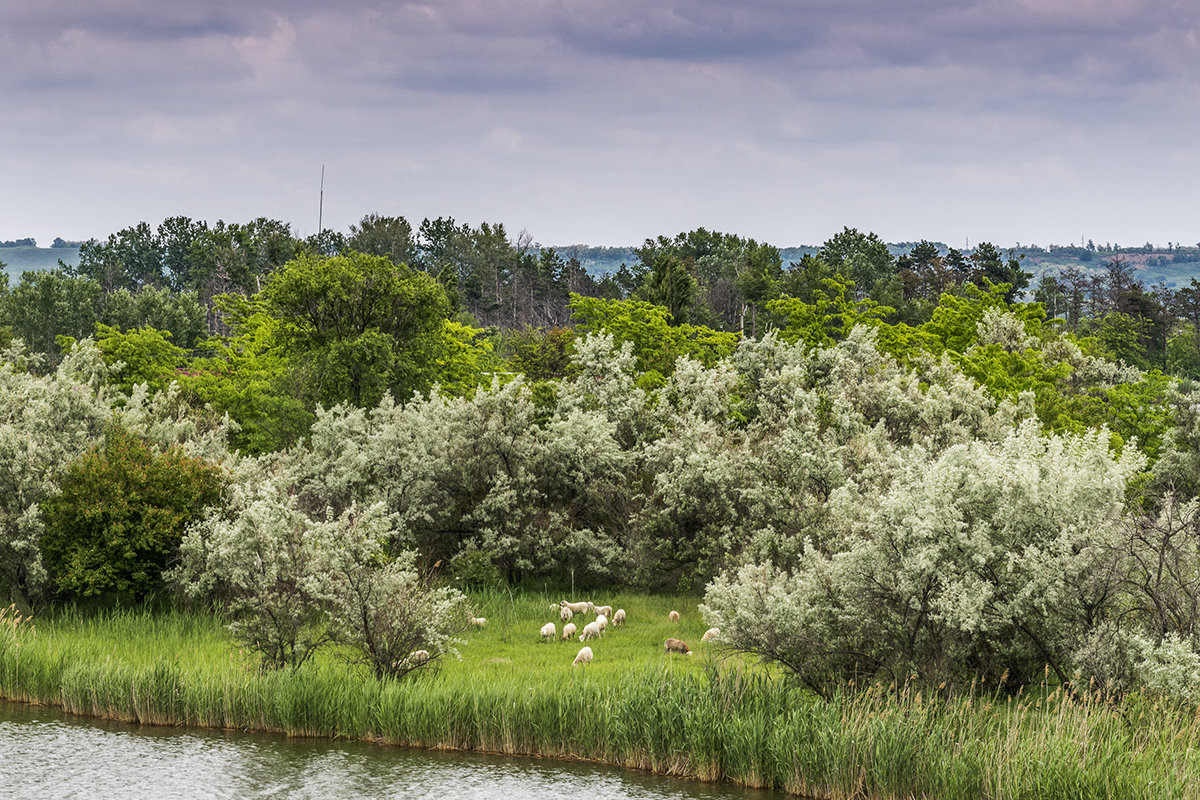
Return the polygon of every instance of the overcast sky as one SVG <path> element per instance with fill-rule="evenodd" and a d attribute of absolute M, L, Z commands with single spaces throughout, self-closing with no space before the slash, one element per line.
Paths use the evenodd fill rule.
<path fill-rule="evenodd" d="M 367 213 L 496 222 L 545 244 L 628 245 L 702 226 L 784 245 L 819 244 L 846 226 L 877 233 L 888 241 L 939 240 L 955 246 L 987 240 L 998 244 L 1200 242 L 1200 2 L 1160 0 L 466 0 L 427 3 L 289 0 L 0 0 L 0 239 L 98 238 L 143 220 L 155 225 L 169 215 L 240 223 L 261 216 L 285 220 L 302 236 L 316 231 L 324 164 L 324 226 L 343 231 Z"/>

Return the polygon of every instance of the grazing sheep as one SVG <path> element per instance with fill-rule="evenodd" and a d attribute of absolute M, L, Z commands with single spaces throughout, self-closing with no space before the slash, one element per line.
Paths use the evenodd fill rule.
<path fill-rule="evenodd" d="M 678 622 L 680 617 L 679 612 L 673 610 L 669 612 L 668 618 L 672 622 Z"/>
<path fill-rule="evenodd" d="M 568 602 L 564 600 L 559 603 L 563 607 L 568 608 L 574 613 L 588 613 L 592 611 L 593 605 L 591 601 Z"/>
<path fill-rule="evenodd" d="M 595 622 L 599 629 L 602 634 L 605 630 L 607 626 L 608 622 L 607 617 L 603 614 L 599 614 L 596 619 Z"/>
<path fill-rule="evenodd" d="M 553 640 L 556 636 L 557 630 L 554 623 L 550 622 L 545 624 L 541 629 L 540 635 L 543 640 Z"/>
<path fill-rule="evenodd" d="M 560 610 L 560 617 L 564 623 L 569 622 L 572 618 L 574 616 L 574 612 L 570 608 L 566 606 L 562 606 Z"/>
<path fill-rule="evenodd" d="M 607 617 L 611 617 L 613 613 L 613 609 L 612 606 L 604 605 L 606 606 L 597 606 L 594 608 L 596 615 L 604 615 Z"/>
<path fill-rule="evenodd" d="M 676 653 L 691 655 L 692 652 L 686 642 L 673 638 L 667 638 L 664 643 L 666 652 L 669 653 L 675 652 Z"/>
<path fill-rule="evenodd" d="M 707 630 L 702 637 L 702 642 L 708 642 L 716 639 L 720 634 L 719 628 L 714 627 Z"/>
<path fill-rule="evenodd" d="M 572 666 L 580 665 L 581 664 L 585 665 L 591 662 L 593 658 L 593 652 L 590 647 L 584 646 L 579 651 L 573 662 Z"/>
<path fill-rule="evenodd" d="M 612 618 L 613 627 L 619 627 L 623 625 L 626 619 L 626 613 L 624 609 L 617 609 Z"/>
<path fill-rule="evenodd" d="M 579 641 L 585 641 L 594 638 L 599 638 L 601 635 L 601 631 L 595 620 L 585 625 L 579 637 Z"/>
<path fill-rule="evenodd" d="M 577 628 L 574 623 L 568 623 L 563 626 L 561 639 L 565 640 L 569 640 L 575 635 Z"/>
<path fill-rule="evenodd" d="M 407 663 L 418 666 L 422 666 L 428 663 L 432 659 L 429 651 L 422 649 L 411 652 L 405 660 Z"/>
<path fill-rule="evenodd" d="M 480 617 L 472 617 L 470 620 L 470 624 L 476 628 L 481 629 L 485 627 L 487 622 L 486 618 Z"/>

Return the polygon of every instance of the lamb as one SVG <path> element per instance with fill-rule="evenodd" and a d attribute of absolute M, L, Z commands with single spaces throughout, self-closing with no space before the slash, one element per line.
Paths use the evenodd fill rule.
<path fill-rule="evenodd" d="M 612 618 L 613 627 L 620 627 L 624 624 L 626 617 L 626 613 L 624 609 L 617 609 Z"/>
<path fill-rule="evenodd" d="M 715 627 L 714 627 L 707 630 L 702 637 L 702 642 L 708 642 L 714 640 L 720 636 L 720 629 Z"/>
<path fill-rule="evenodd" d="M 429 651 L 422 649 L 411 652 L 405 660 L 407 663 L 418 666 L 422 666 L 428 663 L 432 659 Z"/>
<path fill-rule="evenodd" d="M 665 650 L 668 654 L 673 652 L 692 656 L 692 652 L 686 642 L 673 638 L 669 638 L 665 640 Z"/>
<path fill-rule="evenodd" d="M 612 606 L 604 605 L 606 606 L 597 606 L 594 608 L 596 615 L 604 615 L 607 617 L 611 617 L 613 613 L 613 609 Z"/>
<path fill-rule="evenodd" d="M 603 633 L 607 627 L 608 621 L 607 617 L 603 614 L 599 614 L 596 619 L 595 623 L 598 627 L 601 633 Z"/>
<path fill-rule="evenodd" d="M 564 623 L 569 622 L 572 618 L 574 616 L 574 612 L 570 608 L 566 606 L 562 606 L 560 610 L 560 617 Z"/>
<path fill-rule="evenodd" d="M 584 641 L 594 638 L 599 638 L 601 635 L 601 631 L 596 621 L 585 624 L 582 632 L 580 633 L 579 640 Z"/>
<path fill-rule="evenodd" d="M 548 622 L 541 629 L 541 638 L 544 640 L 553 640 L 556 636 L 557 631 L 554 622 Z"/>
<path fill-rule="evenodd" d="M 669 612 L 668 618 L 672 622 L 678 622 L 680 617 L 679 612 L 673 610 Z"/>
<path fill-rule="evenodd" d="M 585 665 L 591 662 L 593 658 L 593 653 L 590 647 L 584 646 L 579 651 L 573 662 L 572 666 L 580 665 L 581 664 Z"/>
<path fill-rule="evenodd" d="M 574 613 L 590 613 L 593 609 L 593 605 L 591 601 L 568 602 L 564 600 L 559 603 L 563 607 L 568 608 Z"/>
<path fill-rule="evenodd" d="M 481 629 L 485 627 L 487 622 L 486 618 L 480 617 L 472 617 L 470 620 L 470 624 L 476 628 Z"/>
<path fill-rule="evenodd" d="M 575 623 L 568 623 L 563 626 L 561 639 L 566 640 L 571 639 L 575 634 L 577 629 Z"/>

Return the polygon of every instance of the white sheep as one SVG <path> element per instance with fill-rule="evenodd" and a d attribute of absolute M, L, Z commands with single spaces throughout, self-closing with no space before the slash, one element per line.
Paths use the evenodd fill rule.
<path fill-rule="evenodd" d="M 672 622 L 678 622 L 680 617 L 679 612 L 673 610 L 669 612 L 668 618 Z"/>
<path fill-rule="evenodd" d="M 574 613 L 587 613 L 592 611 L 593 605 L 590 601 L 569 602 L 564 600 L 559 603 L 563 607 L 568 608 Z"/>
<path fill-rule="evenodd" d="M 543 640 L 553 640 L 556 636 L 557 630 L 555 625 L 552 621 L 544 625 L 541 629 L 540 635 Z"/>
<path fill-rule="evenodd" d="M 412 652 L 404 661 L 409 664 L 418 666 L 422 666 L 428 663 L 431 659 L 431 655 L 428 650 L 421 649 Z"/>
<path fill-rule="evenodd" d="M 720 628 L 714 627 L 707 630 L 702 637 L 702 642 L 708 642 L 714 640 L 720 636 Z"/>
<path fill-rule="evenodd" d="M 560 617 L 564 623 L 569 622 L 575 614 L 572 609 L 566 606 L 562 606 L 560 610 Z"/>
<path fill-rule="evenodd" d="M 563 626 L 561 639 L 565 640 L 569 640 L 575 635 L 577 628 L 574 623 L 568 623 Z"/>
<path fill-rule="evenodd" d="M 597 606 L 594 608 L 596 615 L 604 615 L 607 617 L 611 617 L 613 613 L 613 609 L 612 606 L 604 605 L 606 606 Z"/>
<path fill-rule="evenodd" d="M 579 641 L 585 641 L 594 638 L 599 638 L 601 635 L 601 630 L 595 621 L 586 624 L 579 636 Z"/>
<path fill-rule="evenodd" d="M 596 617 L 595 623 L 598 627 L 602 635 L 606 629 L 608 622 L 607 616 L 601 614 Z"/>
<path fill-rule="evenodd" d="M 480 617 L 472 617 L 470 620 L 470 624 L 476 628 L 481 629 L 485 627 L 487 622 L 486 618 Z"/>
<path fill-rule="evenodd" d="M 626 613 L 624 609 L 617 609 L 612 618 L 613 627 L 620 627 L 625 623 L 626 617 Z"/>
<path fill-rule="evenodd" d="M 584 646 L 579 651 L 573 662 L 572 666 L 580 665 L 581 664 L 585 665 L 591 662 L 593 658 L 593 653 L 590 647 Z"/>

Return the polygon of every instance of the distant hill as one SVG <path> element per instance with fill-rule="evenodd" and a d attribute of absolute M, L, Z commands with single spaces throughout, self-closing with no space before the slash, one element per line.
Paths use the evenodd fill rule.
<path fill-rule="evenodd" d="M 1054 274 L 1064 269 L 1076 268 L 1085 272 L 1100 274 L 1105 272 L 1107 262 L 1116 257 L 1132 267 L 1135 278 L 1151 288 L 1162 284 L 1171 289 L 1178 289 L 1189 285 L 1192 278 L 1200 279 L 1200 248 L 1157 249 L 1135 248 L 1123 249 L 1117 252 L 1092 252 L 1077 248 L 1056 248 L 1050 251 L 1039 248 L 1013 249 L 1014 254 L 1025 254 L 1022 264 L 1024 269 L 1034 274 L 1035 280 L 1046 274 Z"/>
<path fill-rule="evenodd" d="M 79 245 L 65 247 L 49 248 L 22 246 L 18 247 L 0 247 L 0 260 L 5 266 L 1 269 L 9 278 L 9 286 L 15 285 L 24 271 L 48 270 L 57 266 L 59 259 L 71 266 L 78 264 L 79 258 Z"/>
<path fill-rule="evenodd" d="M 1080 247 L 1052 247 L 1048 249 L 1032 246 L 1028 247 L 1000 248 L 1005 254 L 1024 255 L 1022 267 L 1035 275 L 1035 281 L 1045 274 L 1053 274 L 1062 269 L 1073 267 L 1089 272 L 1103 273 L 1107 261 L 1116 255 L 1133 267 L 1135 276 L 1150 288 L 1161 283 L 1174 290 L 1187 286 L 1193 277 L 1200 279 L 1200 247 L 1166 249 L 1124 248 L 1119 251 L 1090 251 Z M 79 263 L 79 245 L 62 247 L 0 247 L 1 272 L 8 275 L 10 286 L 15 285 L 23 272 L 52 269 L 61 261 L 72 266 Z M 554 246 L 563 258 L 576 258 L 590 275 L 598 278 L 618 271 L 622 263 L 632 266 L 639 261 L 632 247 L 606 247 L 582 245 Z M 785 270 L 805 255 L 818 253 L 819 244 L 779 248 Z M 888 243 L 888 248 L 894 257 L 911 251 L 914 242 Z M 943 254 L 950 249 L 944 244 L 934 242 Z"/>
<path fill-rule="evenodd" d="M 623 263 L 631 267 L 639 261 L 633 247 L 602 247 L 583 245 L 570 245 L 566 246 L 551 246 L 563 259 L 576 258 L 588 274 L 594 277 L 600 277 L 617 272 Z M 798 261 L 806 254 L 814 254 L 819 250 L 819 246 L 798 246 L 798 247 L 779 248 L 783 264 L 786 269 L 791 262 Z M 906 252 L 910 248 L 905 247 L 897 252 Z"/>

